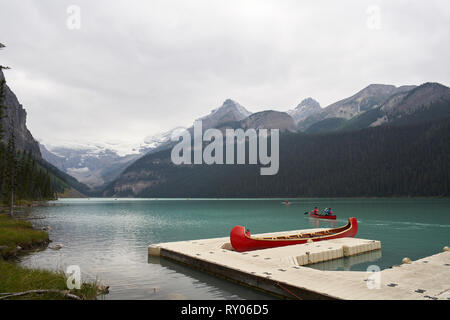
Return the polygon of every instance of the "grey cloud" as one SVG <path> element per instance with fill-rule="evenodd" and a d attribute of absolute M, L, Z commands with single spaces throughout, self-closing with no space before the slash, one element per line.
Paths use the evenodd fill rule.
<path fill-rule="evenodd" d="M 7 46 L 0 54 L 1 63 L 13 67 L 7 74 L 7 80 L 29 113 L 29 127 L 35 136 L 49 142 L 72 139 L 99 141 L 123 139 L 137 141 L 153 133 L 161 132 L 178 125 L 188 125 L 218 106 L 227 98 L 232 98 L 254 112 L 269 108 L 284 111 L 294 107 L 305 97 L 312 96 L 324 106 L 352 94 L 371 83 L 412 84 L 434 81 L 449 85 L 450 71 L 447 61 L 450 53 L 448 21 L 450 17 L 448 1 L 413 2 L 409 1 L 234 1 L 201 0 L 183 1 L 61 1 L 1 0 L 0 25 L 3 41 Z M 74 4 L 81 8 L 81 30 L 66 29 L 67 7 Z M 381 11 L 381 30 L 367 29 L 367 6 L 378 5 Z"/>

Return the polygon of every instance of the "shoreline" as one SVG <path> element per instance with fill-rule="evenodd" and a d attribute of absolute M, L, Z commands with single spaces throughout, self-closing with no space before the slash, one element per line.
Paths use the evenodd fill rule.
<path fill-rule="evenodd" d="M 442 196 L 437 197 L 437 196 L 432 197 L 422 196 L 409 196 L 377 197 L 327 197 L 285 197 L 284 198 L 278 197 L 199 197 L 195 198 L 189 197 L 156 197 L 152 198 L 140 197 L 99 197 L 65 198 L 67 197 L 50 200 L 48 201 L 55 201 L 76 199 L 79 200 L 91 200 L 95 199 L 102 200 L 165 200 L 280 200 L 282 201 L 287 199 L 290 200 L 295 200 L 330 199 L 340 200 L 353 199 L 370 199 L 374 200 L 379 199 L 390 199 L 397 200 L 415 199 L 428 200 L 450 199 L 450 197 Z M 51 206 L 52 204 L 47 205 Z"/>
<path fill-rule="evenodd" d="M 48 202 L 50 201 L 54 201 L 59 199 L 50 199 L 46 200 L 41 200 L 37 201 L 35 200 L 31 201 L 27 200 L 20 200 L 14 204 L 14 210 L 19 209 L 17 210 L 23 209 L 37 207 L 44 207 L 51 206 L 53 205 Z M 4 213 L 5 214 L 9 214 L 10 206 L 8 205 L 0 204 L 0 214 Z"/>
<path fill-rule="evenodd" d="M 46 231 L 35 229 L 30 222 L 23 219 L 19 219 L 9 216 L 9 214 L 1 213 L 0 216 L 0 230 L 3 232 L 0 235 L 0 258 L 7 260 L 17 256 L 21 253 L 33 250 L 46 248 L 51 241 Z"/>
<path fill-rule="evenodd" d="M 73 289 L 69 290 L 67 287 L 67 275 L 62 271 L 51 271 L 47 270 L 23 267 L 18 264 L 18 258 L 31 252 L 45 250 L 51 241 L 47 232 L 43 230 L 36 230 L 30 222 L 14 218 L 6 214 L 0 212 L 0 294 L 0 299 L 12 298 L 53 300 L 56 299 L 96 300 L 98 295 L 108 294 L 108 287 L 100 285 L 97 281 L 93 282 L 82 282 L 80 289 Z"/>

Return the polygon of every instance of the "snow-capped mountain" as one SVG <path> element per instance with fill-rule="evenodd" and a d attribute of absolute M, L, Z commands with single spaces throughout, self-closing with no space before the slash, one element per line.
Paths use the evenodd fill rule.
<path fill-rule="evenodd" d="M 98 143 L 86 142 L 79 142 L 75 143 L 67 141 L 63 141 L 54 145 L 40 143 L 40 148 L 43 158 L 54 165 L 58 168 L 74 177 L 79 181 L 93 188 L 99 187 L 113 180 L 132 162 L 149 152 L 160 149 L 165 145 L 169 143 L 173 131 L 185 129 L 180 127 L 177 127 L 164 133 L 148 136 L 139 143 L 132 143 L 120 141 Z"/>
<path fill-rule="evenodd" d="M 100 186 L 111 181 L 133 160 L 137 159 L 140 155 L 136 152 L 126 155 L 119 154 L 125 150 L 122 149 L 114 150 L 107 144 L 82 144 L 44 145 L 40 142 L 40 147 L 43 158 L 54 165 L 61 170 L 76 178 L 79 181 L 93 188 Z"/>
<path fill-rule="evenodd" d="M 244 129 L 253 128 L 279 128 L 281 132 L 286 131 L 305 131 L 309 133 L 329 132 L 343 129 L 352 130 L 382 125 L 386 123 L 416 121 L 427 119 L 432 120 L 450 114 L 448 107 L 450 99 L 449 88 L 436 83 L 427 83 L 418 87 L 414 86 L 399 86 L 373 84 L 368 86 L 354 95 L 336 102 L 322 109 L 317 101 L 311 98 L 304 99 L 295 109 L 284 112 L 269 110 L 252 113 L 235 101 L 228 99 L 218 108 L 213 110 L 207 115 L 201 118 L 204 130 L 213 127 L 222 130 L 226 128 L 240 128 Z M 40 147 L 43 158 L 65 172 L 73 176 L 82 182 L 93 188 L 100 187 L 121 179 L 127 180 L 119 188 L 128 188 L 130 181 L 122 173 L 125 169 L 138 159 L 148 154 L 157 152 L 169 148 L 175 144 L 171 139 L 173 132 L 185 129 L 178 127 L 171 130 L 158 134 L 145 137 L 142 141 L 134 143 L 119 142 L 91 143 L 63 143 L 58 146 L 48 145 Z M 192 133 L 193 127 L 186 129 Z M 135 171 L 138 176 L 144 173 Z"/>
<path fill-rule="evenodd" d="M 170 143 L 172 135 L 177 132 L 185 130 L 187 128 L 181 127 L 176 127 L 168 131 L 158 134 L 152 135 L 145 137 L 143 141 L 139 146 L 139 153 L 141 154 L 145 154 L 149 152 L 156 150 L 154 149 L 159 149 Z"/>
<path fill-rule="evenodd" d="M 148 153 L 155 152 L 172 146 L 174 142 L 171 141 L 171 137 L 174 132 L 186 129 L 181 127 L 177 127 L 168 131 L 158 134 L 147 136 L 140 142 L 131 142 L 115 141 L 98 143 L 84 142 L 62 141 L 56 144 L 47 144 L 41 141 L 40 148 L 44 158 L 61 170 L 71 175 L 81 182 L 92 188 L 96 188 L 109 183 L 119 176 L 127 166 L 139 158 Z M 243 120 L 252 114 L 238 103 L 228 98 L 222 106 L 216 109 L 212 110 L 210 114 L 200 118 L 202 120 L 204 129 L 211 128 L 223 123 Z"/>

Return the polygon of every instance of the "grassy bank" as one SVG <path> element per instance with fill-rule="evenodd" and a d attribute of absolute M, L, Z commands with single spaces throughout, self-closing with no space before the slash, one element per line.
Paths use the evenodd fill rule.
<path fill-rule="evenodd" d="M 49 238 L 47 232 L 34 230 L 30 222 L 26 221 L 13 219 L 9 216 L 5 214 L 0 214 L 0 256 L 5 259 L 15 256 L 19 251 L 36 248 L 42 246 L 44 246 L 49 243 Z"/>
<path fill-rule="evenodd" d="M 10 293 L 27 292 L 31 290 L 53 290 L 54 292 L 29 293 L 24 295 L 10 298 L 17 299 L 70 299 L 67 293 L 74 295 L 82 299 L 96 299 L 98 294 L 99 286 L 95 283 L 83 283 L 79 290 L 67 290 L 67 276 L 62 272 L 55 272 L 43 270 L 30 269 L 19 266 L 13 262 L 7 260 L 29 249 L 33 249 L 46 246 L 49 242 L 49 238 L 47 232 L 33 229 L 31 222 L 14 219 L 5 214 L 0 214 L 0 299 Z"/>
<path fill-rule="evenodd" d="M 32 290 L 57 290 L 60 292 L 31 293 L 16 297 L 13 299 L 42 299 L 46 300 L 51 299 L 63 299 L 68 298 L 64 293 L 70 293 L 84 300 L 95 300 L 97 297 L 97 292 L 98 288 L 96 283 L 83 283 L 79 290 L 75 289 L 68 291 L 66 283 L 67 279 L 63 272 L 55 272 L 44 270 L 24 268 L 17 265 L 11 262 L 0 260 L 0 299 L 4 293 L 11 293 L 24 292 Z"/>

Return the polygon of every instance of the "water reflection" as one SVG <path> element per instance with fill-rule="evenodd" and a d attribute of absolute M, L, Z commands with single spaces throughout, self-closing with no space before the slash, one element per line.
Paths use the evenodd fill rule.
<path fill-rule="evenodd" d="M 183 265 L 163 257 L 153 256 L 148 256 L 148 263 L 152 265 L 157 265 L 162 267 L 169 271 L 179 274 L 191 279 L 194 279 L 193 284 L 195 287 L 197 283 L 202 287 L 209 287 L 214 288 L 219 287 L 223 290 L 229 292 L 235 292 L 242 290 L 242 286 L 204 273 L 200 271 Z M 255 289 L 254 294 L 248 293 L 246 299 L 270 300 L 275 299 L 273 296 L 266 294 Z M 168 294 L 165 298 L 172 299 L 183 299 L 181 295 L 178 297 L 172 294 Z M 239 296 L 232 296 L 233 299 L 241 299 Z"/>
<path fill-rule="evenodd" d="M 382 250 L 375 250 L 364 253 L 358 255 L 341 258 L 339 259 L 322 262 L 310 265 L 308 267 L 315 269 L 326 271 L 326 270 L 331 271 L 351 271 L 352 267 L 357 265 L 376 261 L 382 258 Z"/>
<path fill-rule="evenodd" d="M 321 219 L 310 217 L 309 220 L 310 224 L 316 228 L 334 228 L 336 225 L 336 220 L 329 220 Z"/>

